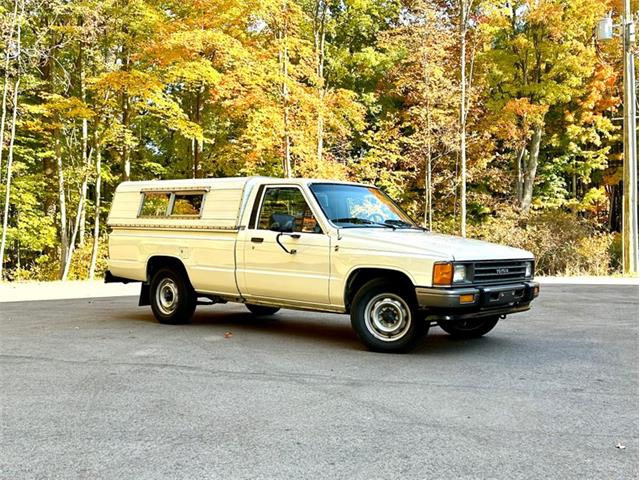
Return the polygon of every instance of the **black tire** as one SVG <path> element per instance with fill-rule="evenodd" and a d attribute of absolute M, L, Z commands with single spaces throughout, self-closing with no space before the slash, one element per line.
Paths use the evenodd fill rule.
<path fill-rule="evenodd" d="M 259 316 L 267 316 L 272 315 L 278 312 L 281 308 L 249 304 L 245 304 L 246 308 L 253 314 Z"/>
<path fill-rule="evenodd" d="M 499 320 L 499 317 L 487 317 L 478 319 L 451 321 L 439 321 L 438 324 L 444 331 L 456 338 L 463 339 L 468 339 L 481 337 L 491 331 L 495 327 Z"/>
<path fill-rule="evenodd" d="M 166 324 L 186 324 L 190 322 L 197 304 L 197 295 L 185 274 L 168 267 L 165 267 L 158 270 L 153 276 L 150 287 L 149 298 L 152 310 L 156 319 L 161 323 Z"/>
<path fill-rule="evenodd" d="M 355 295 L 351 307 L 351 320 L 352 326 L 361 341 L 372 351 L 391 353 L 401 353 L 409 351 L 423 335 L 427 333 L 429 326 L 417 312 L 414 296 L 408 291 L 383 279 L 373 279 L 362 286 Z"/>

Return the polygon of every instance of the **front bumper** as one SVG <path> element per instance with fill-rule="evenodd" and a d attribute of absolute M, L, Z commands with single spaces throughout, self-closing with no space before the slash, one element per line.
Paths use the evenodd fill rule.
<path fill-rule="evenodd" d="M 450 288 L 416 287 L 416 294 L 419 308 L 428 311 L 428 318 L 445 320 L 477 318 L 521 312 L 529 310 L 531 301 L 539 295 L 539 284 L 531 280 L 503 285 L 458 287 Z"/>

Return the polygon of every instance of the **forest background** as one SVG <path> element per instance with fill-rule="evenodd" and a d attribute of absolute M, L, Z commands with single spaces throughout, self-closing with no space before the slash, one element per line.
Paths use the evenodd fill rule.
<path fill-rule="evenodd" d="M 357 180 L 380 186 L 427 228 L 518 246 L 535 252 L 538 274 L 611 274 L 620 271 L 622 148 L 622 59 L 620 42 L 597 43 L 594 32 L 597 21 L 611 11 L 616 16 L 622 7 L 617 1 L 597 0 L 2 0 L 0 4 L 2 103 L 0 130 L 0 206 L 2 221 L 0 279 L 11 280 L 100 277 L 105 267 L 107 229 L 105 221 L 115 187 L 121 180 L 249 175 L 298 176 Z"/>

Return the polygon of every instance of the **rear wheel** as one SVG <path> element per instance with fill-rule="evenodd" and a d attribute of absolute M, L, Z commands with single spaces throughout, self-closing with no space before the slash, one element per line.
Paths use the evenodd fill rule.
<path fill-rule="evenodd" d="M 153 275 L 150 287 L 150 299 L 151 307 L 155 317 L 160 323 L 169 324 L 184 324 L 189 323 L 197 305 L 197 296 L 188 280 L 184 274 L 171 268 L 162 268 Z"/>
<path fill-rule="evenodd" d="M 415 301 L 410 294 L 400 287 L 392 284 L 382 279 L 374 279 L 362 286 L 353 299 L 351 310 L 351 323 L 361 341 L 371 350 L 381 352 L 405 352 L 411 349 L 420 337 L 427 332 L 429 325 L 420 318 L 416 312 Z"/>
<path fill-rule="evenodd" d="M 499 316 L 476 319 L 451 321 L 439 321 L 438 324 L 444 331 L 456 338 L 467 339 L 480 337 L 490 332 L 495 327 L 499 320 Z"/>
<path fill-rule="evenodd" d="M 248 310 L 255 315 L 260 316 L 267 316 L 272 315 L 278 312 L 281 308 L 249 304 L 245 304 Z"/>

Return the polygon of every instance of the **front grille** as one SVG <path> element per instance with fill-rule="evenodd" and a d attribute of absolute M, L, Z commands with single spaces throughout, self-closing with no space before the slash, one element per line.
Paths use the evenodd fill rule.
<path fill-rule="evenodd" d="M 526 278 L 525 274 L 527 261 L 489 261 L 485 262 L 477 262 L 473 263 L 473 284 L 489 284 L 504 283 L 523 280 Z"/>

